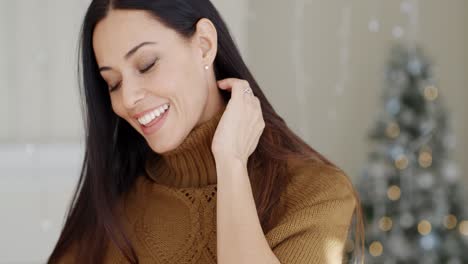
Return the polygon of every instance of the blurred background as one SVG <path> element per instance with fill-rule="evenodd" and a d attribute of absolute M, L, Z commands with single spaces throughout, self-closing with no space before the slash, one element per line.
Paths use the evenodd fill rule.
<path fill-rule="evenodd" d="M 314 148 L 332 160 L 348 174 L 361 194 L 366 221 L 366 251 L 368 263 L 467 263 L 468 218 L 466 214 L 464 191 L 468 186 L 468 110 L 466 102 L 468 95 L 468 1 L 462 0 L 350 0 L 299 0 L 283 1 L 261 0 L 212 0 L 229 26 L 245 60 L 273 105 L 292 128 Z M 77 181 L 83 156 L 83 130 L 76 75 L 77 45 L 80 24 L 89 0 L 22 0 L 10 1 L 0 0 L 0 153 L 0 263 L 43 263 L 57 240 L 72 193 Z M 355 247 L 349 240 L 346 250 L 351 253 Z"/>

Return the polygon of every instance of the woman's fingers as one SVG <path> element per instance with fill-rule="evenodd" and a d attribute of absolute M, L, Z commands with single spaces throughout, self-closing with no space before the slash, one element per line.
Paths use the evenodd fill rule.
<path fill-rule="evenodd" d="M 214 153 L 220 153 L 217 155 L 230 155 L 236 157 L 241 157 L 246 160 L 255 149 L 265 126 L 260 101 L 254 94 L 245 92 L 246 89 L 251 89 L 249 83 L 245 80 L 234 78 L 227 78 L 217 82 L 219 89 L 231 91 L 231 97 L 229 101 L 225 112 L 218 126 L 213 142 L 212 149 Z M 223 153 L 228 150 L 232 153 Z"/>
<path fill-rule="evenodd" d="M 231 92 L 231 97 L 234 98 L 240 98 L 240 96 L 244 96 L 244 89 L 249 88 L 251 88 L 250 87 L 249 83 L 245 80 L 240 79 L 236 78 L 227 78 L 217 82 L 220 89 L 227 90 Z M 247 96 L 252 96 L 251 94 L 247 94 Z"/>

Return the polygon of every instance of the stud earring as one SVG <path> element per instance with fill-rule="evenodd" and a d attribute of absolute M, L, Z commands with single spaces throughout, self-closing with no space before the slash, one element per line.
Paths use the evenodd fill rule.
<path fill-rule="evenodd" d="M 207 65 L 204 66 L 205 70 L 208 70 L 209 66 Z"/>

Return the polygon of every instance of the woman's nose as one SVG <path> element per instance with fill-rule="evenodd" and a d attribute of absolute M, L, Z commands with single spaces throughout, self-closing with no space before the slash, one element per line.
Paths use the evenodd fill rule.
<path fill-rule="evenodd" d="M 131 109 L 135 107 L 138 102 L 139 101 L 144 98 L 145 94 L 145 89 L 141 88 L 143 87 L 138 84 L 138 82 L 129 82 L 127 81 L 126 83 L 122 83 L 121 90 L 122 88 L 122 100 L 123 104 L 127 109 Z"/>

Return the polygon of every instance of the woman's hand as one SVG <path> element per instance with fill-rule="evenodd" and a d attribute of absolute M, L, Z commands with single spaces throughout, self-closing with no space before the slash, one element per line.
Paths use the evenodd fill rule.
<path fill-rule="evenodd" d="M 250 88 L 249 83 L 244 80 L 233 78 L 227 78 L 217 82 L 219 89 L 231 91 L 231 97 L 220 120 L 214 135 L 211 148 L 215 159 L 225 161 L 238 160 L 247 165 L 248 158 L 253 152 L 257 146 L 261 135 L 265 126 L 262 113 L 259 99 L 252 93 L 245 93 L 243 89 Z"/>

